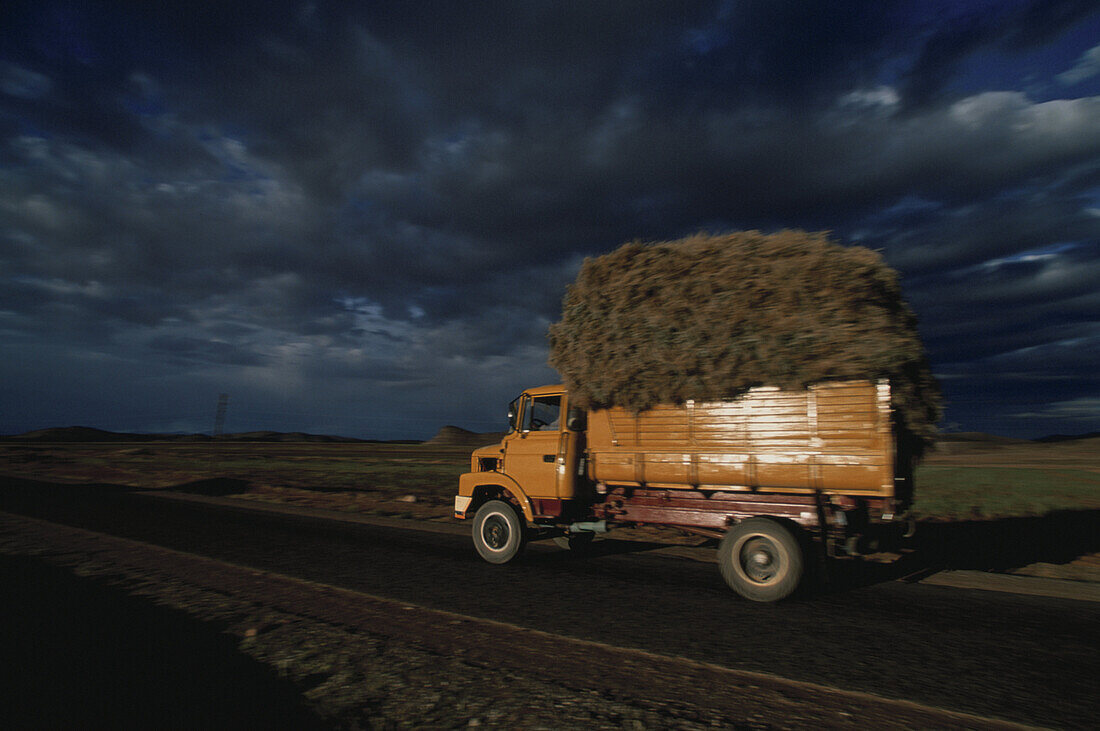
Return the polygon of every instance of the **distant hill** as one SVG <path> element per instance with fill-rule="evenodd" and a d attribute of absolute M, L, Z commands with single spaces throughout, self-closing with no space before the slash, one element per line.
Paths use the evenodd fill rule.
<path fill-rule="evenodd" d="M 993 444 L 1018 444 L 1029 443 L 1029 440 L 1001 436 L 979 432 L 957 432 L 955 433 L 941 433 L 937 435 L 937 442 L 954 442 L 952 443 L 965 442 L 970 443 L 977 442 Z"/>
<path fill-rule="evenodd" d="M 428 440 L 425 444 L 435 446 L 460 446 L 474 448 L 489 445 L 500 441 L 505 436 L 503 432 L 476 433 L 454 426 L 448 425 L 443 427 L 434 437 Z"/>
<path fill-rule="evenodd" d="M 173 440 L 210 440 L 210 436 L 199 434 L 181 435 L 119 433 L 80 426 L 39 429 L 22 434 L 0 437 L 5 440 L 49 442 L 83 442 Z"/>
<path fill-rule="evenodd" d="M 1011 444 L 1056 443 L 1060 442 L 1081 441 L 1100 437 L 1100 432 L 1094 432 L 1076 435 L 1070 435 L 1058 434 L 1041 437 L 1032 440 L 1007 437 L 980 432 L 956 432 L 954 433 L 940 433 L 937 437 L 937 442 L 964 443 Z"/>
<path fill-rule="evenodd" d="M 313 434 L 298 432 L 285 433 L 270 431 L 255 431 L 250 432 L 235 433 L 222 435 L 219 439 L 230 441 L 292 442 L 355 443 L 367 442 L 376 440 L 365 440 L 356 438 Z"/>
<path fill-rule="evenodd" d="M 1075 441 L 1100 438 L 1100 432 L 1089 432 L 1091 433 L 1076 435 L 1070 435 L 1058 434 L 1046 436 L 1039 438 L 1033 441 L 1047 443 Z"/>
<path fill-rule="evenodd" d="M 0 440 L 31 442 L 103 442 L 149 441 L 198 442 L 216 441 L 209 435 L 199 433 L 189 434 L 154 434 L 120 433 L 79 426 L 59 428 L 51 428 L 36 430 L 17 435 L 0 436 Z M 345 437 L 294 432 L 288 433 L 269 431 L 248 432 L 224 434 L 218 437 L 217 441 L 268 442 L 360 443 L 415 444 L 419 442 L 410 440 L 393 440 L 386 442 Z"/>

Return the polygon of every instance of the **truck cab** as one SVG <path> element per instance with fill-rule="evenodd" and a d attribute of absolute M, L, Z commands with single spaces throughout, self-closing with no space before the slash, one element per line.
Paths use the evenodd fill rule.
<path fill-rule="evenodd" d="M 583 449 L 584 411 L 573 410 L 571 419 L 567 393 L 562 385 L 549 385 L 526 390 L 508 405 L 509 431 L 500 443 L 478 449 L 471 455 L 471 471 L 461 476 L 458 494 L 455 499 L 455 518 L 464 519 L 490 499 L 506 501 L 530 523 L 561 519 L 576 494 L 583 467 L 580 457 Z"/>

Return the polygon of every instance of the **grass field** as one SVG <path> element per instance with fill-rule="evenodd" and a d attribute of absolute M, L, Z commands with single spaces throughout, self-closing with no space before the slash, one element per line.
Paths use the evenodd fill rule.
<path fill-rule="evenodd" d="M 459 475 L 468 469 L 470 448 L 415 445 L 286 443 L 83 443 L 31 444 L 0 441 L 0 473 L 49 481 L 116 484 L 149 489 L 165 489 L 217 481 L 241 499 L 280 502 L 337 510 L 445 521 L 450 515 Z M 1044 515 L 1056 510 L 1100 509 L 1100 450 L 1095 439 L 1081 443 L 1001 445 L 992 444 L 955 444 L 934 454 L 917 470 L 915 511 L 922 519 L 965 520 Z"/>
<path fill-rule="evenodd" d="M 445 518 L 451 515 L 458 476 L 469 468 L 469 448 L 408 445 L 288 443 L 237 443 L 207 444 L 148 442 L 136 443 L 13 444 L 0 442 L 0 472 L 10 475 L 50 481 L 105 483 L 150 489 L 195 488 L 199 490 L 218 489 L 211 481 L 231 487 L 235 483 L 241 486 L 235 497 L 346 511 L 416 518 Z"/>
<path fill-rule="evenodd" d="M 961 519 L 982 519 L 1044 515 L 1057 510 L 1100 509 L 1100 474 L 1078 469 L 1046 469 L 1030 467 L 988 466 L 925 465 L 918 468 L 915 479 L 917 487 L 914 511 L 919 518 L 948 520 Z"/>

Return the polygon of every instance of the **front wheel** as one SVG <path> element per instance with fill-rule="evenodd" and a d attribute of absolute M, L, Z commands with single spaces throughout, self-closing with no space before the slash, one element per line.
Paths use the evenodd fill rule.
<path fill-rule="evenodd" d="M 472 534 L 475 547 L 482 559 L 494 564 L 502 564 L 512 561 L 521 554 L 526 542 L 524 522 L 512 505 L 500 500 L 490 500 L 480 507 L 474 517 Z"/>
<path fill-rule="evenodd" d="M 734 525 L 723 537 L 718 548 L 720 569 L 727 584 L 742 596 L 753 601 L 768 602 L 781 600 L 795 591 L 803 577 L 804 565 L 802 549 L 792 532 L 776 521 L 765 518 L 751 518 Z"/>

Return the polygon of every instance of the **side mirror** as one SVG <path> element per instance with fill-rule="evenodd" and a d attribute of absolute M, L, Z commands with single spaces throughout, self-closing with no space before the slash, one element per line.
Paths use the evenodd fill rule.
<path fill-rule="evenodd" d="M 566 425 L 569 430 L 576 431 L 583 431 L 586 427 L 586 420 L 587 412 L 583 409 L 575 407 L 569 409 L 567 414 Z"/>

